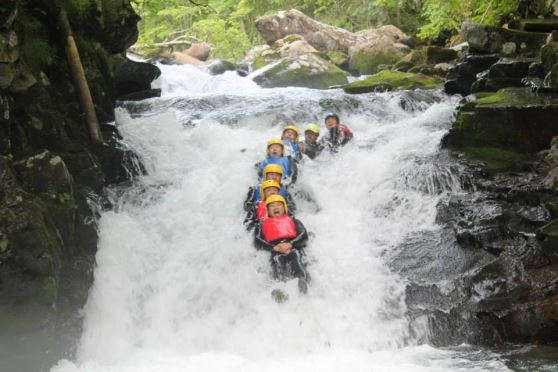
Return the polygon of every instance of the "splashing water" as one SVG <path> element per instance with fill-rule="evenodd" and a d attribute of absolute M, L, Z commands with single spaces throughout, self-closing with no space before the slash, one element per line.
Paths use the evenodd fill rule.
<path fill-rule="evenodd" d="M 338 371 L 506 371 L 505 365 L 488 352 L 481 358 L 471 358 L 469 352 L 437 349 L 424 344 L 428 330 L 421 319 L 410 321 L 406 315 L 405 279 L 390 271 L 383 261 L 384 253 L 398 246 L 409 236 L 438 230 L 435 221 L 437 203 L 444 197 L 444 188 L 459 187 L 447 176 L 441 188 L 432 182 L 438 145 L 449 124 L 456 102 L 438 92 L 427 93 L 431 101 L 417 110 L 405 111 L 401 104 L 404 94 L 375 94 L 348 96 L 339 91 L 321 91 L 299 88 L 259 89 L 253 82 L 230 73 L 216 77 L 190 66 L 166 66 L 158 83 L 163 88 L 163 98 L 126 106 L 117 112 L 117 124 L 127 143 L 143 157 L 149 172 L 115 201 L 117 209 L 102 214 L 95 281 L 86 306 L 84 327 L 76 361 L 60 361 L 53 372 L 94 371 Z M 336 155 L 324 154 L 315 161 L 305 160 L 296 188 L 311 195 L 312 201 L 298 199 L 298 217 L 313 234 L 307 248 L 311 281 L 308 295 L 299 295 L 295 283 L 275 283 L 270 278 L 269 253 L 255 251 L 251 237 L 244 229 L 242 204 L 248 187 L 257 183 L 253 164 L 265 155 L 265 141 L 277 136 L 286 120 L 302 123 L 320 120 L 330 110 L 336 110 L 355 132 L 355 140 Z M 274 302 L 269 291 L 279 286 L 291 296 L 283 305 Z"/>

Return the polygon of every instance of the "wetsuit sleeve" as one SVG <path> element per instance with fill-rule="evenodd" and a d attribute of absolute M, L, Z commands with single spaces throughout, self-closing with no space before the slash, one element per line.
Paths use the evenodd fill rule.
<path fill-rule="evenodd" d="M 262 228 L 262 224 L 258 223 L 256 228 L 255 235 L 254 243 L 257 249 L 261 249 L 269 251 L 273 251 L 273 245 L 272 245 L 266 241 L 263 237 Z"/>
<path fill-rule="evenodd" d="M 250 187 L 248 191 L 246 199 L 244 203 L 244 209 L 246 212 L 250 212 L 254 207 L 254 197 L 256 190 L 256 188 L 254 187 Z"/>
<path fill-rule="evenodd" d="M 291 184 L 293 184 L 296 182 L 298 175 L 298 171 L 297 162 L 292 159 L 291 160 Z"/>
<path fill-rule="evenodd" d="M 289 191 L 286 190 L 286 197 L 285 199 L 286 201 L 290 212 L 292 213 L 296 211 L 296 205 L 292 196 Z"/>
<path fill-rule="evenodd" d="M 299 249 L 299 250 L 304 248 L 308 239 L 308 235 L 306 229 L 302 223 L 297 219 L 293 218 L 295 225 L 297 233 L 297 237 L 296 237 L 291 241 L 289 242 L 292 244 L 293 248 Z"/>

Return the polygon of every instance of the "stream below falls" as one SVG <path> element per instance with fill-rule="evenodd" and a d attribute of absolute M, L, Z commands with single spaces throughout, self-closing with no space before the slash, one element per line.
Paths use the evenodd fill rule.
<path fill-rule="evenodd" d="M 126 143 L 140 155 L 148 171 L 131 185 L 110 190 L 115 208 L 102 213 L 95 279 L 84 312 L 84 327 L 75 358 L 59 361 L 52 372 L 241 371 L 444 371 L 551 371 L 558 367 L 544 358 L 554 352 L 526 346 L 497 351 L 466 345 L 448 345 L 440 335 L 430 332 L 428 311 L 415 311 L 421 304 L 414 300 L 411 312 L 408 291 L 412 284 L 437 288 L 441 298 L 425 300 L 424 308 L 450 309 L 453 299 L 448 295 L 467 258 L 436 221 L 438 207 L 463 190 L 458 166 L 438 144 L 448 130 L 459 99 L 434 91 L 348 95 L 339 90 L 316 90 L 300 88 L 263 89 L 232 71 L 215 77 L 193 66 L 160 66 L 164 74 L 156 83 L 163 89 L 162 97 L 136 103 L 126 102 L 117 111 L 116 124 Z M 264 157 L 266 140 L 278 136 L 284 123 L 322 123 L 325 112 L 336 111 L 355 133 L 355 140 L 335 155 L 328 154 L 302 164 L 296 188 L 297 216 L 313 234 L 306 249 L 311 279 L 308 295 L 299 295 L 295 282 L 277 283 L 270 279 L 269 253 L 256 251 L 243 225 L 243 202 L 248 188 L 257 182 L 253 164 Z M 289 301 L 277 305 L 269 291 L 279 287 L 289 294 Z"/>

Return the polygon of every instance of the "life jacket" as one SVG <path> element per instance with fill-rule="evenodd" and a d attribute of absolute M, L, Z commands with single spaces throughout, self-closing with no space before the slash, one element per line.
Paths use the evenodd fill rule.
<path fill-rule="evenodd" d="M 302 159 L 301 158 L 301 155 L 300 150 L 297 144 L 287 139 L 282 140 L 285 145 L 285 155 L 287 156 L 291 156 L 298 160 Z"/>
<path fill-rule="evenodd" d="M 261 200 L 260 189 L 261 184 L 258 184 L 256 191 L 254 194 L 254 202 L 256 203 L 260 201 Z M 286 190 L 284 186 L 281 186 L 280 190 L 280 194 L 282 197 L 286 199 L 287 198 L 287 194 Z"/>
<path fill-rule="evenodd" d="M 267 209 L 264 201 L 259 201 L 256 205 L 256 218 L 259 220 L 265 217 L 267 217 Z"/>
<path fill-rule="evenodd" d="M 262 163 L 261 161 L 260 167 L 262 171 L 267 165 L 272 164 L 277 164 L 281 166 L 283 170 L 283 175 L 286 177 L 291 177 L 292 175 L 292 170 L 291 159 L 288 157 L 270 157 L 268 156 Z"/>
<path fill-rule="evenodd" d="M 296 227 L 293 219 L 287 215 L 280 217 L 269 217 L 264 219 L 262 223 L 262 231 L 264 239 L 268 242 L 273 242 L 278 240 L 291 238 L 295 238 L 297 235 Z"/>

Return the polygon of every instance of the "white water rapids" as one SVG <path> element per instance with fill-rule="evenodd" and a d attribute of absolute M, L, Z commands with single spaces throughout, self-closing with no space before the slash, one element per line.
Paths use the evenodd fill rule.
<path fill-rule="evenodd" d="M 298 88 L 262 89 L 231 71 L 217 77 L 190 66 L 161 66 L 163 97 L 117 111 L 117 125 L 126 142 L 140 154 L 149 172 L 116 199 L 117 209 L 102 213 L 95 279 L 84 313 L 84 328 L 75 361 L 62 360 L 53 368 L 53 372 L 240 371 L 499 371 L 508 369 L 496 356 L 473 359 L 466 353 L 427 346 L 427 328 L 422 319 L 409 320 L 405 303 L 405 279 L 388 270 L 382 255 L 402 243 L 408 236 L 436 230 L 436 206 L 445 193 L 427 193 L 420 187 L 449 125 L 456 101 L 438 94 L 439 102 L 426 104 L 414 111 L 401 108 L 401 94 L 373 94 L 350 97 L 338 90 L 322 91 Z M 254 250 L 251 235 L 244 230 L 242 204 L 248 188 L 257 182 L 253 164 L 264 157 L 266 140 L 279 136 L 281 126 L 290 120 L 300 124 L 318 120 L 328 111 L 338 111 L 355 134 L 355 140 L 334 156 L 327 154 L 301 165 L 298 188 L 310 194 L 315 202 L 298 199 L 298 217 L 313 234 L 307 248 L 311 280 L 308 295 L 299 295 L 294 283 L 278 284 L 270 279 L 269 253 Z M 285 304 L 276 304 L 269 293 L 275 287 L 283 287 L 291 297 Z"/>

